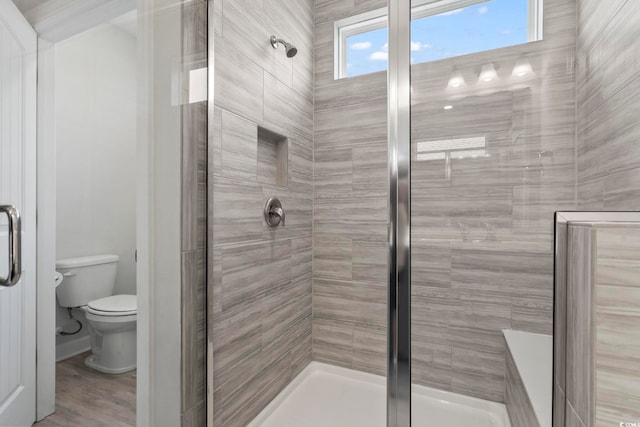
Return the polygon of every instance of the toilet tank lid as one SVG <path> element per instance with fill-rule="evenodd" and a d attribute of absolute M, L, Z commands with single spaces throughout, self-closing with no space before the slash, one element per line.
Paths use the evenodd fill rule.
<path fill-rule="evenodd" d="M 116 255 L 106 254 L 108 255 L 101 255 L 72 258 L 64 259 L 56 261 L 56 269 L 66 269 L 83 267 L 87 266 L 104 264 L 118 262 L 120 258 Z"/>

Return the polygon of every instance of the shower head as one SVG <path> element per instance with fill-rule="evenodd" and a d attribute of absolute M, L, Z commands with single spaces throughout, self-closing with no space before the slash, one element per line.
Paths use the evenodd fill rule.
<path fill-rule="evenodd" d="M 289 58 L 293 58 L 297 53 L 298 52 L 297 48 L 293 45 L 281 39 L 276 38 L 276 36 L 272 35 L 270 39 L 271 44 L 274 49 L 278 49 L 278 44 L 282 44 L 285 48 L 287 57 Z"/>

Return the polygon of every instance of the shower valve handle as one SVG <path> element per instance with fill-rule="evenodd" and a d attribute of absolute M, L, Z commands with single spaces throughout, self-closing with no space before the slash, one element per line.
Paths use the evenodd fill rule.
<path fill-rule="evenodd" d="M 269 227 L 274 228 L 278 227 L 280 225 L 285 226 L 285 219 L 286 215 L 281 203 L 278 198 L 272 197 L 266 202 L 264 210 L 264 214 L 265 220 Z"/>
<path fill-rule="evenodd" d="M 285 213 L 282 208 L 275 208 L 271 210 L 271 215 L 274 215 L 280 218 L 280 219 L 282 226 L 285 226 Z"/>

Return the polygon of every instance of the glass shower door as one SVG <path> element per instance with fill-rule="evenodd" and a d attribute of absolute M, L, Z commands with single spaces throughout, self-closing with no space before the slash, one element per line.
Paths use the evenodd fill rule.
<path fill-rule="evenodd" d="M 544 17 L 539 0 L 461 0 L 429 2 L 413 0 L 411 33 L 411 346 L 413 397 L 413 426 L 443 426 L 466 425 L 509 426 L 506 406 L 514 390 L 507 391 L 522 365 L 517 357 L 531 347 L 541 352 L 531 368 L 544 382 L 542 400 L 532 403 L 537 418 L 551 423 L 551 338 L 553 323 L 553 212 L 574 205 L 574 100 L 575 80 L 572 62 L 574 43 L 571 1 L 546 0 Z M 549 335 L 548 348 L 535 343 L 539 334 Z"/>

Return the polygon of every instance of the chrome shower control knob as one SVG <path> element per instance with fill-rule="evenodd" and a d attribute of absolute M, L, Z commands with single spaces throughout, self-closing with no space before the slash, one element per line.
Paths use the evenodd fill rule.
<path fill-rule="evenodd" d="M 280 225 L 285 226 L 285 212 L 279 199 L 275 197 L 271 197 L 265 204 L 264 213 L 264 217 L 266 222 L 269 227 L 274 228 L 278 227 Z"/>

